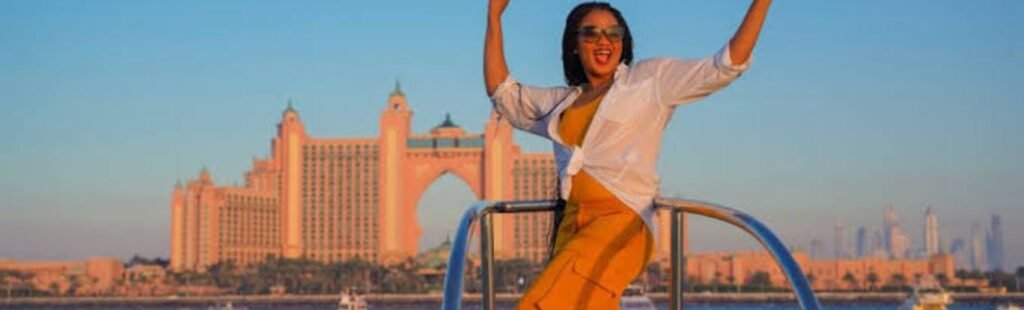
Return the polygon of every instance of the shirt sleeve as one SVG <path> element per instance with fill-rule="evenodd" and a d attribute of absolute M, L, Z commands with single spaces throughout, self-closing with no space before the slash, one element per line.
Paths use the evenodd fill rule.
<path fill-rule="evenodd" d="M 569 93 L 569 87 L 551 87 L 547 88 L 522 85 L 509 75 L 497 88 L 491 98 L 492 103 L 498 114 L 505 118 L 516 128 L 550 139 L 547 128 L 545 119 L 553 110 Z"/>
<path fill-rule="evenodd" d="M 742 64 L 732 64 L 728 44 L 713 56 L 708 58 L 687 60 L 671 58 L 656 58 L 645 61 L 644 70 L 655 76 L 660 102 L 670 106 L 674 106 L 693 102 L 708 96 L 716 91 L 725 87 L 742 74 L 749 66 L 751 59 Z"/>

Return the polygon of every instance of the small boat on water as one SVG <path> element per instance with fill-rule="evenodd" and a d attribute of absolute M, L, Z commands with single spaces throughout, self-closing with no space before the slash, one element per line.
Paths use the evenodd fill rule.
<path fill-rule="evenodd" d="M 232 303 L 232 302 L 228 301 L 222 305 L 218 305 L 214 307 L 210 307 L 207 309 L 214 310 L 248 310 L 248 308 L 243 306 L 244 307 L 240 307 L 236 308 Z"/>
<path fill-rule="evenodd" d="M 952 297 L 940 287 L 915 287 L 913 294 L 897 309 L 902 310 L 946 310 L 948 305 L 953 303 Z"/>
<path fill-rule="evenodd" d="M 998 305 L 996 308 L 996 310 L 1021 310 L 1023 309 L 1019 306 L 1011 303 L 1010 304 L 1006 304 Z"/>
<path fill-rule="evenodd" d="M 368 306 L 364 296 L 351 292 L 347 292 L 347 293 L 343 291 L 340 295 L 338 306 L 337 310 L 364 310 L 368 309 Z"/>
<path fill-rule="evenodd" d="M 656 308 L 652 300 L 646 296 L 643 287 L 635 284 L 630 284 L 624 291 L 620 300 L 620 309 L 627 310 L 655 310 Z"/>

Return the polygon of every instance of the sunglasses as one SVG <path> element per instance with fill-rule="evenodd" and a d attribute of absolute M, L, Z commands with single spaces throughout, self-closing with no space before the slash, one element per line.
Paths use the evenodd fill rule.
<path fill-rule="evenodd" d="M 614 26 L 606 28 L 599 28 L 595 26 L 585 26 L 578 29 L 577 32 L 578 36 L 584 40 L 585 42 L 592 43 L 599 41 L 602 34 L 611 42 L 618 42 L 622 41 L 625 35 L 625 28 L 621 26 Z"/>

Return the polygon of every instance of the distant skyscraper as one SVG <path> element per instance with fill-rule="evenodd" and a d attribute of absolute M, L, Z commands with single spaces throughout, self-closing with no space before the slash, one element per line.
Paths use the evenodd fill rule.
<path fill-rule="evenodd" d="M 906 258 L 909 255 L 911 246 L 909 237 L 904 233 L 900 227 L 899 215 L 894 210 L 893 205 L 886 205 L 883 223 L 885 249 L 889 258 L 900 259 Z"/>
<path fill-rule="evenodd" d="M 954 259 L 954 264 L 956 269 L 971 269 L 965 242 L 962 238 L 956 238 L 951 242 L 950 247 L 950 254 Z"/>
<path fill-rule="evenodd" d="M 888 252 L 885 248 L 885 239 L 882 232 L 878 230 L 875 230 L 871 241 L 870 249 L 870 255 L 876 258 L 884 259 L 889 257 Z"/>
<path fill-rule="evenodd" d="M 979 271 L 987 269 L 985 256 L 986 244 L 985 234 L 982 229 L 980 224 L 978 222 L 974 222 L 970 231 L 969 254 L 969 261 L 970 269 Z"/>
<path fill-rule="evenodd" d="M 857 258 L 863 257 L 869 255 L 870 255 L 868 239 L 868 235 L 866 227 L 862 226 L 858 228 L 856 236 L 856 254 Z"/>
<path fill-rule="evenodd" d="M 925 217 L 924 236 L 925 243 L 924 254 L 928 257 L 938 254 L 940 251 L 940 247 L 938 229 L 938 219 L 931 206 L 926 209 Z"/>
<path fill-rule="evenodd" d="M 1003 263 L 1004 258 L 1003 237 L 1003 233 L 1000 216 L 996 215 L 993 215 L 986 246 L 987 250 L 986 255 L 988 259 L 988 267 L 994 270 L 1003 270 L 1005 271 Z"/>
<path fill-rule="evenodd" d="M 824 242 L 820 239 L 815 238 L 811 240 L 810 251 L 811 258 L 818 260 L 823 259 L 825 255 Z"/>
<path fill-rule="evenodd" d="M 890 243 L 891 247 L 889 250 L 890 257 L 894 259 L 903 259 L 908 257 L 911 246 L 909 237 L 905 234 L 899 226 L 894 226 L 891 230 L 891 238 Z"/>
<path fill-rule="evenodd" d="M 837 218 L 836 223 L 835 229 L 835 233 L 834 254 L 836 259 L 842 259 L 849 258 L 850 254 L 848 250 L 848 240 L 847 231 L 844 225 L 841 220 Z"/>
<path fill-rule="evenodd" d="M 899 220 L 898 216 L 894 210 L 893 206 L 890 204 L 885 207 L 883 222 L 883 240 L 884 244 L 883 247 L 890 257 L 893 255 L 892 251 L 894 236 L 893 231 L 899 224 Z"/>

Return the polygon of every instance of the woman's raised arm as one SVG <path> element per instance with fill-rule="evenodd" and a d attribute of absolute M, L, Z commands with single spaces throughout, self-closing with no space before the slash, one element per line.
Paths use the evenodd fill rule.
<path fill-rule="evenodd" d="M 772 0 L 753 0 L 742 23 L 726 47 L 719 51 L 715 56 L 697 60 L 683 60 L 668 58 L 660 58 L 641 61 L 635 66 L 636 70 L 647 72 L 654 72 L 661 84 L 659 88 L 662 102 L 671 105 L 676 105 L 693 102 L 707 96 L 720 89 L 725 87 L 734 80 L 746 69 Z"/>
<path fill-rule="evenodd" d="M 501 17 L 510 0 L 489 0 L 487 33 L 485 38 L 484 75 L 487 93 L 491 100 L 496 111 L 515 127 L 548 138 L 547 125 L 543 120 L 556 106 L 560 102 L 566 98 L 570 91 L 568 87 L 538 87 L 520 84 L 511 77 L 505 61 L 501 23 Z"/>
<path fill-rule="evenodd" d="M 505 80 L 509 73 L 506 63 L 504 54 L 502 29 L 501 22 L 501 17 L 510 0 L 489 0 L 487 27 L 485 41 L 484 70 L 486 89 L 488 96 L 492 96 L 496 90 L 499 84 Z"/>
<path fill-rule="evenodd" d="M 730 51 L 730 61 L 734 64 L 743 64 L 748 60 L 756 43 L 767 13 L 772 1 L 770 0 L 754 0 L 749 9 L 742 23 L 733 37 L 730 41 L 729 47 Z"/>

